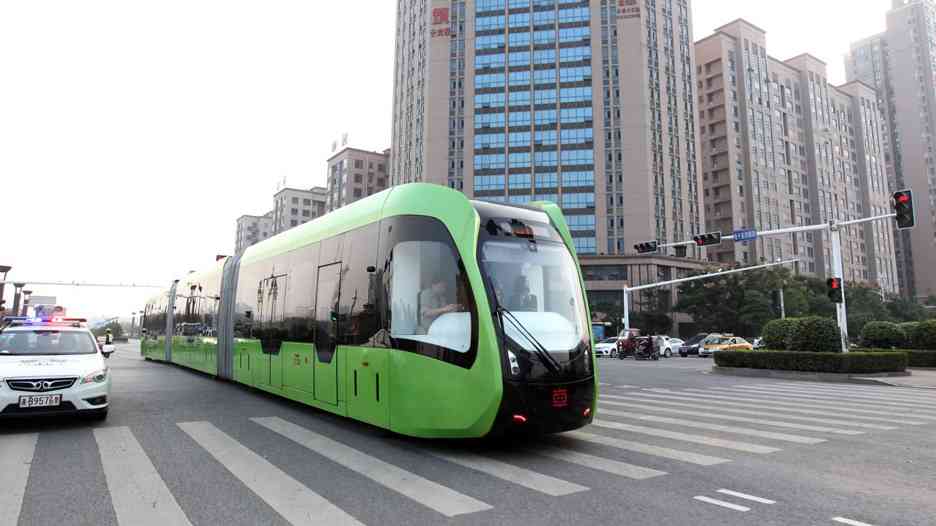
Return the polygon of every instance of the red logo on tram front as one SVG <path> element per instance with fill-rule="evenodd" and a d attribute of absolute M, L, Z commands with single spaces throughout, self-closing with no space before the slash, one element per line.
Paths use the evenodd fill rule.
<path fill-rule="evenodd" d="M 568 394 L 567 389 L 563 388 L 558 388 L 553 390 L 552 395 L 552 408 L 563 408 L 568 406 Z"/>

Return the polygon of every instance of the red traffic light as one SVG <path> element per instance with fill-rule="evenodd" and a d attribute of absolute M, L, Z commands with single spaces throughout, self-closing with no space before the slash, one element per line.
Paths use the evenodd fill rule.
<path fill-rule="evenodd" d="M 915 225 L 915 216 L 912 190 L 903 190 L 893 193 L 893 207 L 898 230 L 912 229 Z"/>
<path fill-rule="evenodd" d="M 908 194 L 904 193 L 901 193 L 897 195 L 896 199 L 898 203 L 904 204 L 910 202 L 911 198 Z"/>
<path fill-rule="evenodd" d="M 841 284 L 839 279 L 833 278 L 828 280 L 828 284 L 831 289 L 836 290 L 841 288 Z"/>

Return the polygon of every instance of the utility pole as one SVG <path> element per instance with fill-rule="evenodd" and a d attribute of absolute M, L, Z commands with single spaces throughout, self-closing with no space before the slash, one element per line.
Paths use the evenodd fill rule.
<path fill-rule="evenodd" d="M 786 319 L 785 305 L 784 294 L 784 289 L 783 284 L 779 290 L 779 296 L 781 316 L 781 319 Z"/>

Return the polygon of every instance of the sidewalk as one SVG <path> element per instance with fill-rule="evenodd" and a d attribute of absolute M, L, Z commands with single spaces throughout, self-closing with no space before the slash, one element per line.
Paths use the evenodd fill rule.
<path fill-rule="evenodd" d="M 854 381 L 859 381 L 863 383 L 871 383 L 901 387 L 928 389 L 936 389 L 936 369 L 908 369 L 912 374 L 911 376 L 901 377 L 878 378 L 858 377 L 853 378 Z"/>

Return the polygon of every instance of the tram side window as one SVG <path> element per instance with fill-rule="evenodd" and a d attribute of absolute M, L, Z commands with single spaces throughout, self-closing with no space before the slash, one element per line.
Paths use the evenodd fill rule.
<path fill-rule="evenodd" d="M 344 234 L 344 251 L 339 300 L 339 345 L 373 346 L 377 344 L 374 337 L 379 327 L 378 299 L 379 295 L 379 277 L 376 271 L 379 225 L 375 223 Z"/>
<path fill-rule="evenodd" d="M 389 294 L 390 334 L 395 346 L 408 347 L 415 343 L 417 352 L 432 354 L 429 349 L 417 347 L 435 347 L 464 354 L 470 351 L 472 336 L 472 306 L 464 270 L 448 233 L 439 222 L 423 218 L 402 218 L 398 223 L 390 260 Z"/>
<path fill-rule="evenodd" d="M 314 309 L 316 274 L 318 263 L 319 247 L 318 243 L 295 250 L 289 254 L 289 285 L 287 293 L 285 308 L 286 341 L 297 343 L 312 343 L 314 339 Z"/>
<path fill-rule="evenodd" d="M 233 325 L 234 337 L 239 338 L 250 339 L 258 337 L 254 335 L 254 326 L 257 310 L 257 291 L 262 273 L 260 263 L 243 264 L 239 271 L 235 300 Z"/>

